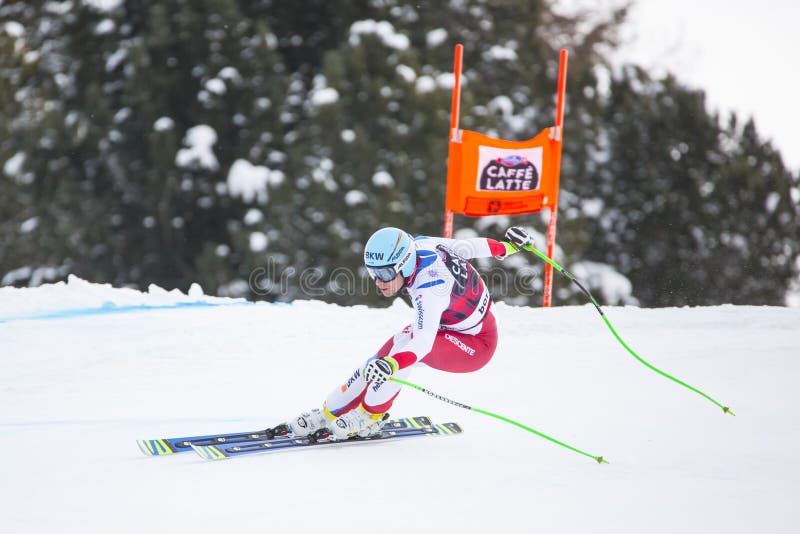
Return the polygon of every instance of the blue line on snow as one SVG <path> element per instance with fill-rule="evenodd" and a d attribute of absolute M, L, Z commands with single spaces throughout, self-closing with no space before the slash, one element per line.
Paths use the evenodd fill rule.
<path fill-rule="evenodd" d="M 23 320 L 43 320 L 58 319 L 133 312 L 142 311 L 174 309 L 214 307 L 227 306 L 250 305 L 255 303 L 247 301 L 232 303 L 215 303 L 200 301 L 194 302 L 184 302 L 166 305 L 136 305 L 118 306 L 112 303 L 107 303 L 100 307 L 54 311 L 37 314 L 22 316 L 0 318 L 0 323 Z"/>

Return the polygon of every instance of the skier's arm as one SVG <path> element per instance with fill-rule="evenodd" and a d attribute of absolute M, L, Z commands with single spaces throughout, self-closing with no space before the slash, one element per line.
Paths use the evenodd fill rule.
<path fill-rule="evenodd" d="M 533 240 L 529 233 L 523 229 L 518 227 L 512 227 L 505 233 L 505 240 L 499 241 L 489 238 L 448 239 L 446 238 L 428 238 L 446 246 L 452 250 L 462 258 L 467 259 L 491 257 L 502 259 L 519 251 L 521 247 L 520 243 L 527 244 L 532 244 Z"/>
<path fill-rule="evenodd" d="M 507 254 L 507 248 L 502 242 L 489 238 L 447 239 L 449 238 L 428 238 L 452 250 L 461 257 L 465 259 L 482 258 L 496 256 L 503 256 Z"/>

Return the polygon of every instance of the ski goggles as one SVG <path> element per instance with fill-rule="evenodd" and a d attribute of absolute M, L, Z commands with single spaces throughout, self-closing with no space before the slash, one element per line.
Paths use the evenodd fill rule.
<path fill-rule="evenodd" d="M 367 266 L 366 268 L 369 275 L 372 279 L 377 279 L 385 283 L 393 281 L 397 277 L 397 272 L 394 266 L 388 265 L 390 266 L 375 267 L 371 267 Z"/>

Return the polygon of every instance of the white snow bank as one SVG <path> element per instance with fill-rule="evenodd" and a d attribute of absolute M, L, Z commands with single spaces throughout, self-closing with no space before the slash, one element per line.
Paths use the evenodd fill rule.
<path fill-rule="evenodd" d="M 13 319 L 36 318 L 43 315 L 79 313 L 94 310 L 120 310 L 135 307 L 158 307 L 196 304 L 217 305 L 246 303 L 241 299 L 233 299 L 205 296 L 199 284 L 192 284 L 187 295 L 176 289 L 169 291 L 155 285 L 150 285 L 147 292 L 126 288 L 115 288 L 108 284 L 93 284 L 70 274 L 66 282 L 47 284 L 34 288 L 0 287 L 0 321 Z"/>

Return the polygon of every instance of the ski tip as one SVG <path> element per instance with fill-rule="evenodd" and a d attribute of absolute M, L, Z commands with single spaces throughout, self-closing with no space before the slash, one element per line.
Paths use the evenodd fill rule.
<path fill-rule="evenodd" d="M 735 413 L 728 407 L 726 406 L 722 408 L 724 413 L 729 414 L 733 416 L 735 416 Z"/>
<path fill-rule="evenodd" d="M 192 449 L 202 458 L 206 460 L 219 460 L 224 459 L 228 457 L 226 453 L 221 449 L 215 445 L 203 446 L 191 445 Z"/>
<path fill-rule="evenodd" d="M 463 433 L 463 429 L 458 423 L 452 422 L 447 423 L 431 425 L 433 426 L 431 428 L 435 430 L 434 434 L 443 435 L 459 434 Z"/>
<path fill-rule="evenodd" d="M 601 456 L 597 456 L 599 457 L 595 457 L 595 459 L 598 463 L 599 464 L 609 464 L 609 462 Z"/>
<path fill-rule="evenodd" d="M 168 445 L 166 441 L 161 439 L 157 440 L 137 440 L 137 444 L 140 450 L 147 456 L 159 456 L 173 454 L 174 452 Z"/>

